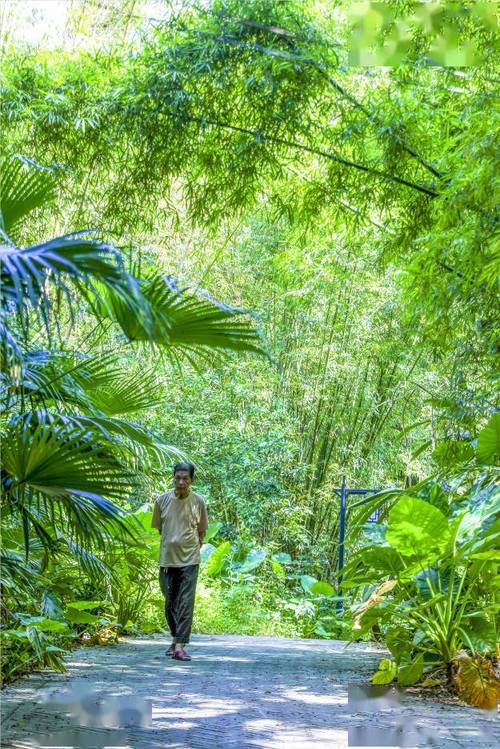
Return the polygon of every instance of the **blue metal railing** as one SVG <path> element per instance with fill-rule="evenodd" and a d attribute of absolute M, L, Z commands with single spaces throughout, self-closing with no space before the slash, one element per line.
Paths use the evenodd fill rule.
<path fill-rule="evenodd" d="M 338 569 L 338 597 L 342 596 L 342 588 L 344 561 L 344 552 L 347 504 L 347 500 L 350 495 L 360 496 L 372 495 L 378 493 L 381 489 L 353 488 L 348 488 L 346 484 L 346 477 L 343 476 L 341 487 L 333 490 L 340 498 L 339 536 Z M 349 510 L 366 504 L 370 497 L 356 501 L 349 505 Z M 368 519 L 368 522 L 375 522 L 379 519 L 380 511 L 376 510 Z M 340 598 L 337 603 L 337 613 L 340 617 L 343 612 L 343 602 Z"/>

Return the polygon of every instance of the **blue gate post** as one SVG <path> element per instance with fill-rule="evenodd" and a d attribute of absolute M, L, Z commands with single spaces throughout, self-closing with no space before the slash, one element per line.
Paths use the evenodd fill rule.
<path fill-rule="evenodd" d="M 346 477 L 343 475 L 340 494 L 340 522 L 339 537 L 338 568 L 339 573 L 338 580 L 338 596 L 342 596 L 341 587 L 343 578 L 344 554 L 345 528 L 346 504 L 347 491 L 346 488 Z M 337 600 L 337 612 L 338 616 L 343 616 L 343 604 L 342 600 Z"/>
<path fill-rule="evenodd" d="M 339 532 L 338 563 L 338 588 L 337 592 L 339 599 L 336 605 L 337 616 L 343 616 L 342 588 L 344 559 L 347 500 L 348 496 L 353 495 L 363 496 L 364 498 L 349 505 L 351 509 L 365 505 L 371 497 L 365 498 L 366 495 L 378 494 L 381 490 L 377 489 L 356 488 L 348 489 L 346 485 L 346 477 L 343 475 L 340 489 L 333 489 L 335 494 L 340 497 Z M 381 511 L 378 509 L 369 517 L 367 522 L 377 522 Z"/>

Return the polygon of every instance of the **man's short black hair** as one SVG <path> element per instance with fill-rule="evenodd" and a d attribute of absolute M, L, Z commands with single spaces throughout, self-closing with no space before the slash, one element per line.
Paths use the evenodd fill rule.
<path fill-rule="evenodd" d="M 195 470 L 195 466 L 191 463 L 185 462 L 176 463 L 173 470 L 174 475 L 179 471 L 188 471 L 191 479 L 193 479 Z"/>

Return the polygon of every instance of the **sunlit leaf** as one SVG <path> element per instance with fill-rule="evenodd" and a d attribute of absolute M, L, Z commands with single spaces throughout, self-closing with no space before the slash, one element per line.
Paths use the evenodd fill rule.
<path fill-rule="evenodd" d="M 333 595 L 335 591 L 332 585 L 325 581 L 318 581 L 313 583 L 310 588 L 310 592 L 315 595 L 324 596 L 329 596 Z"/>
<path fill-rule="evenodd" d="M 210 577 L 216 577 L 222 570 L 231 549 L 230 541 L 225 541 L 212 552 L 205 564 L 204 571 Z"/>
<path fill-rule="evenodd" d="M 406 496 L 400 499 L 390 510 L 386 536 L 388 543 L 404 556 L 424 557 L 430 552 L 447 544 L 450 536 L 447 518 L 441 511 L 427 502 L 418 498 Z"/>
<path fill-rule="evenodd" d="M 411 663 L 400 667 L 397 674 L 397 680 L 399 685 L 404 687 L 413 685 L 421 679 L 423 671 L 424 659 L 423 654 L 419 654 Z"/>
<path fill-rule="evenodd" d="M 481 430 L 478 437 L 476 450 L 477 458 L 480 463 L 491 465 L 500 465 L 500 412 L 492 414 L 487 425 Z"/>

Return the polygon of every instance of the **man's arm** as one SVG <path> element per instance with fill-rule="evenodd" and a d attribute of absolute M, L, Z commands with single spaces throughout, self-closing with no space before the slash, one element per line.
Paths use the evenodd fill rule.
<path fill-rule="evenodd" d="M 151 523 L 151 528 L 157 528 L 161 535 L 162 526 L 162 522 L 160 506 L 158 500 L 155 501 Z"/>
<path fill-rule="evenodd" d="M 208 525 L 208 517 L 206 505 L 202 500 L 200 510 L 200 517 L 198 525 L 198 529 L 199 541 L 200 547 L 203 546 L 204 540 L 204 536 L 206 532 Z"/>

